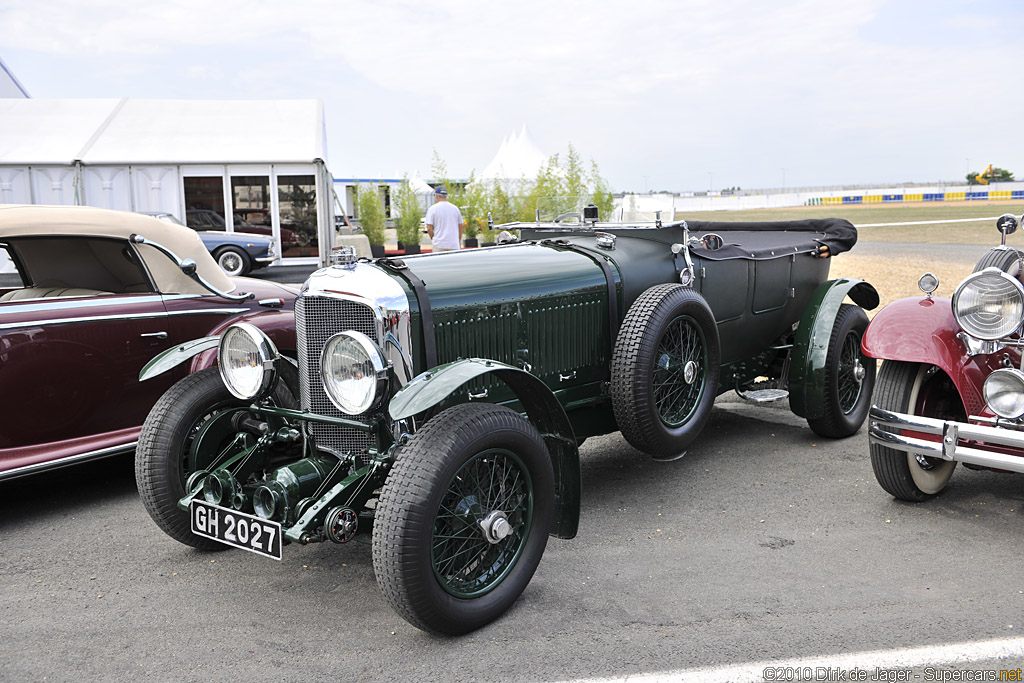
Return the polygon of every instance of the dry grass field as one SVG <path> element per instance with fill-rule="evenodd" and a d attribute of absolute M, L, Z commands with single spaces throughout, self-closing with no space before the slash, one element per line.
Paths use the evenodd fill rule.
<path fill-rule="evenodd" d="M 879 290 L 882 306 L 898 298 L 921 295 L 916 283 L 921 274 L 932 271 L 940 280 L 939 296 L 950 296 L 954 288 L 972 269 L 973 263 L 964 263 L 962 246 L 978 245 L 971 253 L 983 254 L 986 247 L 998 245 L 1000 237 L 993 220 L 956 223 L 957 219 L 988 218 L 1011 212 L 1019 217 L 1024 211 L 1023 203 L 991 201 L 963 203 L 852 205 L 687 213 L 686 219 L 725 221 L 758 220 L 786 220 L 828 217 L 845 218 L 858 227 L 858 245 L 851 251 L 833 258 L 829 277 L 855 277 L 869 281 Z M 1024 229 L 1008 238 L 1008 244 L 1024 250 Z M 904 223 L 917 221 L 942 221 L 935 224 L 878 226 L 887 223 Z M 957 258 L 942 258 L 942 245 L 950 245 L 950 252 L 957 251 Z M 929 245 L 918 250 L 916 244 Z"/>

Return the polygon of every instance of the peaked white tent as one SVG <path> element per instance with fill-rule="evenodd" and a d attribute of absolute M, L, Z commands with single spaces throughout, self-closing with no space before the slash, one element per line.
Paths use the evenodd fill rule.
<path fill-rule="evenodd" d="M 7 66 L 0 58 L 0 98 L 29 98 L 29 94 Z"/>
<path fill-rule="evenodd" d="M 193 209 L 219 214 L 220 229 L 233 230 L 239 221 L 265 219 L 249 231 L 264 231 L 278 238 L 278 253 L 291 262 L 325 261 L 334 240 L 332 180 L 327 168 L 326 137 L 321 100 L 202 101 L 198 100 L 0 98 L 0 186 L 0 203 L 87 205 L 124 210 L 170 213 L 184 222 Z M 315 227 L 307 217 L 301 228 L 291 224 L 300 211 L 295 206 L 297 188 L 315 195 Z M 202 202 L 189 189 L 201 186 Z"/>
<path fill-rule="evenodd" d="M 492 160 L 476 178 L 482 181 L 513 181 L 525 179 L 530 180 L 534 179 L 548 160 L 548 156 L 543 153 L 533 141 L 525 123 L 519 131 L 515 131 L 508 137 L 504 139 L 498 151 Z"/>
<path fill-rule="evenodd" d="M 433 195 L 433 188 L 423 180 L 418 171 L 414 171 L 408 180 L 410 187 L 414 193 L 421 196 L 426 195 Z"/>

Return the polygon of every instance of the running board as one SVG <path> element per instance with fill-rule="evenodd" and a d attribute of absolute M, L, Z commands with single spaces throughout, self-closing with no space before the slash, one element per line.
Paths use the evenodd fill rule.
<path fill-rule="evenodd" d="M 789 391 L 784 389 L 776 389 L 772 388 L 762 389 L 755 389 L 744 392 L 737 388 L 736 391 L 737 395 L 743 399 L 753 403 L 768 403 L 784 399 L 789 397 Z"/>

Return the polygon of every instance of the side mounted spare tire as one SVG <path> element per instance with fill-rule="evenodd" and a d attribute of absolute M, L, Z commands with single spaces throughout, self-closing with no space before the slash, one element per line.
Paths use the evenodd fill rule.
<path fill-rule="evenodd" d="M 691 288 L 676 284 L 663 284 L 649 288 L 633 304 L 627 312 L 615 343 L 611 371 L 611 396 L 617 426 L 632 446 L 659 459 L 673 459 L 681 456 L 705 425 L 717 393 L 721 358 L 718 330 L 712 311 L 703 297 Z"/>
<path fill-rule="evenodd" d="M 985 268 L 994 267 L 1012 276 L 1016 277 L 1020 275 L 1020 265 L 1021 253 L 1017 250 L 1013 248 L 1008 248 L 996 247 L 991 249 L 982 256 L 977 263 L 972 272 L 979 272 Z"/>

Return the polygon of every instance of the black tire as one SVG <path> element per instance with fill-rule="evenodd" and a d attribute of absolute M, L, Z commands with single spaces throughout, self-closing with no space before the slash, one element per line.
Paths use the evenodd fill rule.
<path fill-rule="evenodd" d="M 251 271 L 252 263 L 248 254 L 243 250 L 237 247 L 231 246 L 228 246 L 218 249 L 215 255 L 218 264 L 227 275 L 232 276 L 245 276 Z"/>
<path fill-rule="evenodd" d="M 879 372 L 873 402 L 883 409 L 901 413 L 944 419 L 966 420 L 966 414 L 956 389 L 949 377 L 932 365 L 893 361 L 884 361 Z M 953 473 L 957 462 L 921 456 L 877 444 L 870 444 L 870 459 L 876 479 L 883 489 L 900 500 L 919 502 L 929 499 L 944 489 Z"/>
<path fill-rule="evenodd" d="M 191 531 L 188 513 L 179 509 L 176 504 L 185 494 L 185 483 L 189 475 L 205 464 L 190 462 L 189 449 L 196 434 L 206 420 L 223 410 L 246 407 L 251 402 L 241 401 L 230 394 L 220 378 L 217 367 L 213 367 L 192 374 L 175 383 L 155 404 L 143 425 L 137 446 L 135 466 L 137 486 L 144 506 L 158 526 L 175 540 L 202 550 L 227 549 L 222 543 L 194 535 Z M 280 381 L 274 393 L 275 401 L 281 406 L 296 407 L 296 402 Z"/>
<path fill-rule="evenodd" d="M 394 466 L 382 490 L 374 521 L 372 551 L 374 569 L 380 589 L 393 608 L 412 625 L 430 632 L 449 635 L 466 633 L 493 621 L 512 605 L 532 578 L 545 548 L 554 513 L 554 477 L 550 455 L 540 435 L 530 422 L 506 407 L 472 403 L 453 406 L 432 419 L 398 452 Z M 513 531 L 495 544 L 489 541 L 478 523 L 499 511 L 506 514 Z M 473 486 L 499 472 L 500 486 Z M 498 495 L 507 484 L 513 493 Z M 509 483 L 509 472 L 517 473 L 515 482 Z M 515 506 L 508 499 L 517 493 Z M 455 571 L 456 557 L 462 568 Z"/>
<path fill-rule="evenodd" d="M 720 367 L 720 348 L 718 330 L 710 307 L 698 292 L 678 284 L 664 284 L 649 288 L 630 307 L 621 326 L 614 348 L 611 370 L 611 395 L 615 419 L 622 434 L 633 447 L 660 459 L 670 459 L 680 456 L 705 426 L 717 393 Z"/>
<path fill-rule="evenodd" d="M 979 272 L 989 267 L 994 267 L 1013 276 L 1018 276 L 1020 273 L 1020 262 L 1021 254 L 1016 249 L 1010 248 L 992 248 L 981 257 L 974 268 L 972 272 Z"/>
<path fill-rule="evenodd" d="M 869 411 L 876 373 L 876 360 L 861 354 L 861 341 L 868 324 L 867 316 L 861 307 L 849 304 L 841 304 L 830 338 L 825 367 L 825 384 L 823 398 L 824 416 L 814 419 L 808 419 L 809 426 L 816 434 L 831 438 L 844 438 L 855 434 L 861 427 Z"/>

